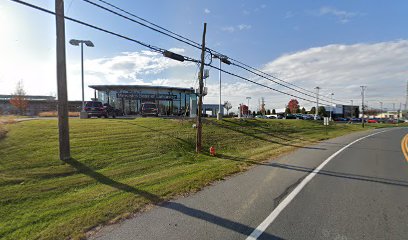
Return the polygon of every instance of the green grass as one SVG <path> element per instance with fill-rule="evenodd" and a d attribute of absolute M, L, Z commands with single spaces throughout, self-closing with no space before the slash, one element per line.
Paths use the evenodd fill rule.
<path fill-rule="evenodd" d="M 192 127 L 193 121 L 170 120 L 150 118 L 132 120 L 90 119 L 84 120 L 70 119 L 70 131 L 72 154 L 72 160 L 63 162 L 58 159 L 58 132 L 56 120 L 45 120 L 27 121 L 9 125 L 7 136 L 0 140 L 0 239 L 51 239 L 82 238 L 85 232 L 96 226 L 125 218 L 151 204 L 158 203 L 187 193 L 196 191 L 216 180 L 245 169 L 255 162 L 264 160 L 317 141 L 345 134 L 354 131 L 362 130 L 360 125 L 341 124 L 330 126 L 327 136 L 323 125 L 311 121 L 257 120 L 206 120 L 203 129 L 203 154 L 195 155 L 195 131 Z M 217 157 L 208 156 L 208 149 L 212 144 L 217 148 Z M 387 125 L 374 124 L 366 128 L 383 127 Z"/>

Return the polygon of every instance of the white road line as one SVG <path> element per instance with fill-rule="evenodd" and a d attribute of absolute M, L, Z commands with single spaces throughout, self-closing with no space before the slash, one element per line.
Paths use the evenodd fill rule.
<path fill-rule="evenodd" d="M 359 141 L 374 135 L 382 133 L 388 131 L 386 130 L 378 132 L 360 138 L 350 143 L 339 150 L 333 154 L 329 157 L 304 179 L 303 179 L 299 185 L 297 185 L 295 189 L 284 199 L 258 227 L 245 239 L 247 240 L 254 240 L 258 238 L 266 229 L 277 217 L 281 212 L 294 198 L 305 186 L 323 167 L 340 153 L 350 146 Z"/>

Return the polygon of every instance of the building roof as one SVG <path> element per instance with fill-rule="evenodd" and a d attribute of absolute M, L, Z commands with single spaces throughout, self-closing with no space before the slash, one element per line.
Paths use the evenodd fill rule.
<path fill-rule="evenodd" d="M 160 90 L 166 89 L 170 90 L 187 91 L 187 92 L 194 93 L 194 89 L 192 88 L 182 88 L 178 87 L 162 86 L 142 85 L 89 85 L 90 88 L 100 91 L 119 90 L 129 90 L 148 89 L 152 89 L 157 90 L 162 89 Z"/>

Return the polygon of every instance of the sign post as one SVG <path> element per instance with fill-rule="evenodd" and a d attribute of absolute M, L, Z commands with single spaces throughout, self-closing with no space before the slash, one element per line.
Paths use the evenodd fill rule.
<path fill-rule="evenodd" d="M 324 124 L 326 127 L 325 126 L 326 131 L 326 135 L 328 135 L 328 131 L 329 121 L 329 117 L 324 117 Z"/>

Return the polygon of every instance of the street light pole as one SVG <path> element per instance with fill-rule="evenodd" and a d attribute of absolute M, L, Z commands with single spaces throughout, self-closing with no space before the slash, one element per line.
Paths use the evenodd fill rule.
<path fill-rule="evenodd" d="M 81 112 L 84 112 L 85 111 L 84 96 L 84 71 L 83 54 L 83 42 L 80 43 L 81 47 L 81 73 L 82 89 L 82 107 Z"/>
<path fill-rule="evenodd" d="M 222 120 L 221 109 L 221 100 L 222 102 L 221 95 L 222 97 L 221 92 L 221 85 L 222 81 L 221 74 L 222 76 L 221 66 L 222 68 L 221 63 L 221 57 L 219 60 L 219 69 L 220 67 L 219 74 L 219 111 L 217 115 L 217 119 L 220 120 Z"/>
<path fill-rule="evenodd" d="M 316 91 L 316 105 L 315 116 L 315 120 L 317 120 L 318 111 L 319 105 L 319 93 L 320 87 L 315 87 Z"/>
<path fill-rule="evenodd" d="M 220 120 L 222 120 L 222 116 L 221 112 L 222 108 L 221 89 L 221 82 L 222 84 L 221 77 L 222 71 L 221 66 L 222 68 L 221 63 L 226 63 L 224 64 L 230 65 L 231 63 L 228 59 L 228 57 L 223 55 L 217 54 L 215 54 L 214 57 L 219 59 L 219 111 L 217 115 L 217 119 Z"/>
<path fill-rule="evenodd" d="M 84 95 L 84 72 L 83 53 L 83 44 L 84 44 L 89 47 L 94 47 L 94 45 L 91 41 L 87 40 L 80 40 L 72 39 L 68 42 L 72 45 L 81 47 L 81 72 L 82 90 L 82 108 L 80 114 L 80 118 L 86 118 L 88 117 L 86 111 L 85 113 Z"/>
<path fill-rule="evenodd" d="M 383 102 L 379 102 L 380 104 L 380 115 L 382 119 L 383 111 Z"/>
<path fill-rule="evenodd" d="M 330 121 L 332 121 L 332 113 L 333 101 L 333 97 L 334 93 L 331 93 L 331 98 L 330 113 L 330 119 L 329 117 Z"/>
<path fill-rule="evenodd" d="M 250 101 L 251 97 L 246 97 L 247 101 L 247 106 L 248 110 L 247 111 L 247 117 L 248 119 L 250 114 L 249 107 L 249 99 Z"/>
<path fill-rule="evenodd" d="M 362 126 L 364 129 L 365 123 L 364 115 L 365 107 L 364 97 L 366 86 L 360 86 L 361 88 L 362 104 Z"/>
<path fill-rule="evenodd" d="M 352 108 L 351 113 L 351 118 L 353 118 L 353 114 L 354 108 L 353 100 L 349 100 L 351 101 L 351 106 L 352 106 L 351 110 Z"/>

